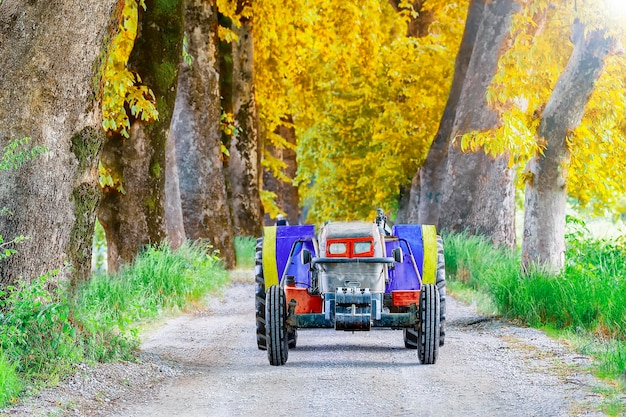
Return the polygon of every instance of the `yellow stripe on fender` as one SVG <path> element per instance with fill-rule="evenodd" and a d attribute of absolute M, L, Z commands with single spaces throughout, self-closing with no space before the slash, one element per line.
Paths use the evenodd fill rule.
<path fill-rule="evenodd" d="M 268 226 L 264 228 L 264 232 L 262 254 L 263 271 L 266 291 L 273 285 L 277 285 L 279 283 L 276 259 L 276 244 L 277 226 Z"/>
<path fill-rule="evenodd" d="M 422 225 L 422 235 L 424 251 L 424 258 L 422 280 L 423 284 L 436 284 L 436 278 L 438 257 L 437 240 L 436 227 L 433 225 Z"/>

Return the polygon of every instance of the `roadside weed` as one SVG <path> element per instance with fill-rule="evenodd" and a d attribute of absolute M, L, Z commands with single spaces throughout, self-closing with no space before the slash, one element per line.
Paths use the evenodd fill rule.
<path fill-rule="evenodd" d="M 252 237 L 236 237 L 234 241 L 235 245 L 236 257 L 236 264 L 238 269 L 253 269 L 255 262 L 256 238 Z"/>
<path fill-rule="evenodd" d="M 520 269 L 520 255 L 492 245 L 484 239 L 463 234 L 444 236 L 445 256 L 450 292 L 454 294 L 460 293 L 464 301 L 481 305 L 482 312 L 494 311 L 499 315 L 522 321 L 535 327 L 547 327 L 561 330 L 560 335 L 575 334 L 586 341 L 575 343 L 578 350 L 593 357 L 598 362 L 593 371 L 599 376 L 618 380 L 623 390 L 626 383 L 626 292 L 626 245 L 624 240 L 592 239 L 586 230 L 582 221 L 569 221 L 568 226 L 565 272 L 555 277 L 540 270 L 532 270 L 523 275 Z"/>
<path fill-rule="evenodd" d="M 98 273 L 71 295 L 64 287 L 49 284 L 49 275 L 8 288 L 6 293 L 0 293 L 0 362 L 0 408 L 17 397 L 24 381 L 36 389 L 47 384 L 53 384 L 72 371 L 74 365 L 83 361 L 132 360 L 139 345 L 139 326 L 143 321 L 154 318 L 167 311 L 179 311 L 227 282 L 228 275 L 210 245 L 186 243 L 174 251 L 167 245 L 147 248 L 131 265 L 124 267 L 116 274 Z"/>
<path fill-rule="evenodd" d="M 9 362 L 9 361 L 2 351 L 0 349 L 0 407 L 16 398 L 21 390 L 21 383 L 16 372 L 15 366 Z"/>

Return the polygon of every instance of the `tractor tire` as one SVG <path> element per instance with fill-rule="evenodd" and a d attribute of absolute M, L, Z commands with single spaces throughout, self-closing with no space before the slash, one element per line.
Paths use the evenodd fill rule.
<path fill-rule="evenodd" d="M 287 318 L 286 299 L 284 291 L 279 285 L 274 285 L 267 290 L 266 297 L 266 342 L 268 357 L 270 364 L 274 366 L 282 366 L 287 362 L 288 356 L 288 341 L 286 320 Z"/>
<path fill-rule="evenodd" d="M 410 349 L 417 349 L 418 347 L 418 338 L 417 329 L 413 328 L 404 328 L 403 331 L 403 336 L 405 348 Z"/>
<path fill-rule="evenodd" d="M 445 261 L 443 241 L 441 236 L 437 236 L 437 245 L 438 253 L 436 277 L 436 285 L 439 292 L 440 316 L 440 327 L 439 346 L 443 346 L 445 342 L 445 331 L 446 309 L 446 284 Z M 403 331 L 404 344 L 407 349 L 418 349 L 418 333 L 417 329 L 409 328 L 405 328 Z"/>
<path fill-rule="evenodd" d="M 423 286 L 420 294 L 419 315 L 419 322 L 417 335 L 418 337 L 418 356 L 422 364 L 434 364 L 437 359 L 439 346 L 440 328 L 440 299 L 436 285 L 430 284 Z"/>
<path fill-rule="evenodd" d="M 257 345 L 259 350 L 267 350 L 266 337 L 266 319 L 265 321 L 266 308 L 265 304 L 266 302 L 265 283 L 263 271 L 262 252 L 263 242 L 263 238 L 258 238 L 256 243 L 255 262 L 255 304 L 256 326 L 256 333 Z"/>
<path fill-rule="evenodd" d="M 439 346 L 443 346 L 445 341 L 445 332 L 446 310 L 446 282 L 445 261 L 443 241 L 442 236 L 437 236 L 438 257 L 436 279 L 436 285 L 439 292 L 440 308 L 440 329 Z"/>
<path fill-rule="evenodd" d="M 295 330 L 290 331 L 287 336 L 288 338 L 288 348 L 291 349 L 295 349 L 297 345 L 297 340 L 298 336 L 297 329 L 293 329 Z"/>

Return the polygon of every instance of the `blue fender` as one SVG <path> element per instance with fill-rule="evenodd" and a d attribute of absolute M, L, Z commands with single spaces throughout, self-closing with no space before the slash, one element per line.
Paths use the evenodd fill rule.
<path fill-rule="evenodd" d="M 262 256 L 264 276 L 265 278 L 265 287 L 268 288 L 281 282 L 284 276 L 291 275 L 295 277 L 296 283 L 305 286 L 309 285 L 308 265 L 302 265 L 299 254 L 304 247 L 314 253 L 313 241 L 315 234 L 315 230 L 314 225 L 286 225 L 284 226 L 270 226 L 264 227 Z M 299 241 L 303 242 L 296 244 Z M 294 250 L 292 254 L 292 247 Z"/>

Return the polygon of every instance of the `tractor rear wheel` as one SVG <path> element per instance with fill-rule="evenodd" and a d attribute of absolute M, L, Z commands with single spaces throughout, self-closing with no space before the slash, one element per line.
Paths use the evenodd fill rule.
<path fill-rule="evenodd" d="M 255 262 L 255 303 L 256 325 L 256 333 L 257 345 L 259 350 L 267 350 L 266 339 L 266 326 L 265 313 L 266 309 L 265 305 L 266 301 L 265 286 L 262 257 L 263 238 L 258 238 L 256 243 Z"/>
<path fill-rule="evenodd" d="M 437 361 L 440 333 L 440 300 L 438 291 L 436 285 L 432 284 L 428 284 L 423 286 L 420 293 L 419 316 L 419 322 L 417 335 L 418 337 L 418 353 L 421 364 L 433 364 Z"/>
<path fill-rule="evenodd" d="M 268 357 L 270 364 L 274 366 L 279 366 L 283 365 L 287 362 L 288 354 L 288 341 L 286 320 L 287 318 L 286 299 L 284 291 L 279 285 L 274 285 L 269 288 L 266 294 L 266 342 Z"/>
<path fill-rule="evenodd" d="M 443 346 L 445 341 L 445 332 L 446 310 L 446 284 L 445 261 L 443 241 L 442 237 L 437 235 L 437 241 L 438 257 L 436 279 L 436 285 L 439 293 L 440 307 L 440 331 L 439 346 Z"/>

